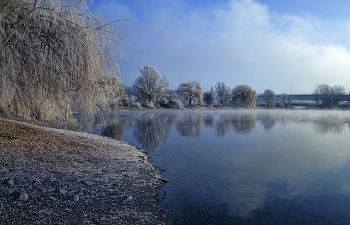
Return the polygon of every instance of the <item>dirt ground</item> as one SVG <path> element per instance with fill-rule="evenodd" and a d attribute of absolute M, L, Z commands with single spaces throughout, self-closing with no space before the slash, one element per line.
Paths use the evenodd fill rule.
<path fill-rule="evenodd" d="M 0 224 L 165 224 L 165 217 L 157 197 L 157 188 L 167 180 L 160 176 L 160 170 L 149 161 L 147 155 L 126 143 L 112 139 L 89 134 L 63 130 L 45 128 L 18 122 L 0 119 Z"/>

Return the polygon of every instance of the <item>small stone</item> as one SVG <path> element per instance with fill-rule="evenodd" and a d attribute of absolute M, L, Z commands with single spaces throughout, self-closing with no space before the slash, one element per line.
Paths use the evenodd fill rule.
<path fill-rule="evenodd" d="M 44 193 L 48 190 L 46 188 L 40 185 L 37 186 L 37 187 L 41 193 Z"/>
<path fill-rule="evenodd" d="M 159 167 L 159 170 L 163 172 L 167 171 L 167 168 L 163 167 Z"/>
<path fill-rule="evenodd" d="M 25 177 L 16 177 L 16 181 L 21 182 L 26 182 L 27 178 Z"/>
<path fill-rule="evenodd" d="M 57 178 L 53 176 L 50 176 L 49 179 L 50 182 L 57 180 Z"/>
<path fill-rule="evenodd" d="M 77 162 L 71 161 L 71 163 L 73 166 L 77 166 L 79 164 Z"/>
<path fill-rule="evenodd" d="M 84 194 L 84 192 L 82 191 L 76 191 L 75 194 L 79 196 L 85 195 Z"/>
<path fill-rule="evenodd" d="M 73 174 L 75 175 L 82 175 L 82 172 L 78 171 Z"/>
<path fill-rule="evenodd" d="M 49 196 L 49 200 L 50 199 L 54 201 L 58 201 L 58 199 L 52 196 Z"/>
<path fill-rule="evenodd" d="M 16 200 L 23 201 L 27 201 L 28 199 L 28 195 L 25 191 L 21 190 L 17 190 L 9 194 L 12 197 Z"/>
<path fill-rule="evenodd" d="M 3 181 L 3 183 L 7 185 L 12 186 L 14 185 L 14 179 L 10 178 Z"/>
<path fill-rule="evenodd" d="M 80 196 L 84 195 L 87 191 L 87 189 L 85 188 L 80 188 L 79 190 L 74 193 L 79 196 Z"/>
<path fill-rule="evenodd" d="M 115 183 L 116 188 L 119 190 L 121 188 L 121 184 L 119 183 Z"/>
<path fill-rule="evenodd" d="M 169 182 L 171 180 L 161 177 L 158 178 L 158 179 L 163 182 Z"/>
<path fill-rule="evenodd" d="M 41 183 L 42 182 L 38 179 L 34 179 L 36 180 L 33 180 L 33 185 L 36 186 L 40 185 Z"/>
<path fill-rule="evenodd" d="M 89 181 L 83 181 L 83 183 L 89 186 L 91 186 L 93 183 Z"/>
<path fill-rule="evenodd" d="M 134 199 L 133 198 L 131 195 L 126 199 L 130 201 Z"/>
<path fill-rule="evenodd" d="M 61 182 L 59 180 L 55 180 L 51 182 L 52 186 L 59 187 L 61 186 Z"/>
<path fill-rule="evenodd" d="M 5 167 L 1 167 L 0 170 L 0 172 L 9 172 L 9 169 Z"/>
<path fill-rule="evenodd" d="M 79 196 L 77 194 L 69 196 L 70 200 L 75 202 L 79 201 Z"/>
<path fill-rule="evenodd" d="M 67 190 L 60 188 L 56 190 L 58 191 L 56 192 L 59 192 L 61 194 L 66 194 L 69 192 Z"/>
<path fill-rule="evenodd" d="M 28 199 L 28 194 L 24 192 L 20 192 L 18 200 L 21 201 L 27 201 Z"/>

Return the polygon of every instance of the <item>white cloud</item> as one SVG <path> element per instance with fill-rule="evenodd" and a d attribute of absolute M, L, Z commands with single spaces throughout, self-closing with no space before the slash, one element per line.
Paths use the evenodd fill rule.
<path fill-rule="evenodd" d="M 340 84 L 345 85 L 350 67 L 350 52 L 341 42 L 340 36 L 345 35 L 349 36 L 347 21 L 327 21 L 311 16 L 281 15 L 276 12 L 271 12 L 268 7 L 251 0 L 231 0 L 225 7 L 209 9 L 187 10 L 185 2 L 173 1 L 164 6 L 160 1 L 154 9 L 146 8 L 143 15 L 133 14 L 133 9 L 122 7 L 118 9 L 125 12 L 117 15 L 131 15 L 132 21 L 125 24 L 127 31 L 125 38 L 131 42 L 140 58 L 138 62 L 127 62 L 123 71 L 126 83 L 130 86 L 139 74 L 138 70 L 145 65 L 154 65 L 160 73 L 166 75 L 174 89 L 182 82 L 190 80 L 199 80 L 204 88 L 208 89 L 219 81 L 223 81 L 232 87 L 239 84 L 248 84 L 259 92 L 269 87 L 279 93 L 288 92 L 291 84 L 293 92 L 311 92 L 317 83 Z"/>

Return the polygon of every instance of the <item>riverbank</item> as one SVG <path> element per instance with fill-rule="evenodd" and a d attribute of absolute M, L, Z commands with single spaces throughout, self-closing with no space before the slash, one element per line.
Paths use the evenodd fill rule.
<path fill-rule="evenodd" d="M 164 180 L 160 175 L 160 170 L 149 161 L 147 155 L 126 143 L 112 139 L 89 134 L 63 130 L 45 128 L 18 122 L 0 119 L 0 224 L 165 224 L 165 218 L 157 197 L 157 188 L 161 186 Z"/>

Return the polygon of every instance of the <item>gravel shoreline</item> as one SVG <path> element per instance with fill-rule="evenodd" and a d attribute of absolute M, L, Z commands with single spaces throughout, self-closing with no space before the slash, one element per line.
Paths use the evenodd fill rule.
<path fill-rule="evenodd" d="M 157 188 L 168 180 L 161 177 L 159 168 L 150 162 L 148 156 L 141 151 L 126 143 L 112 139 L 84 133 L 41 127 L 24 123 L 0 119 L 0 224 L 165 224 L 165 216 L 159 202 Z"/>

